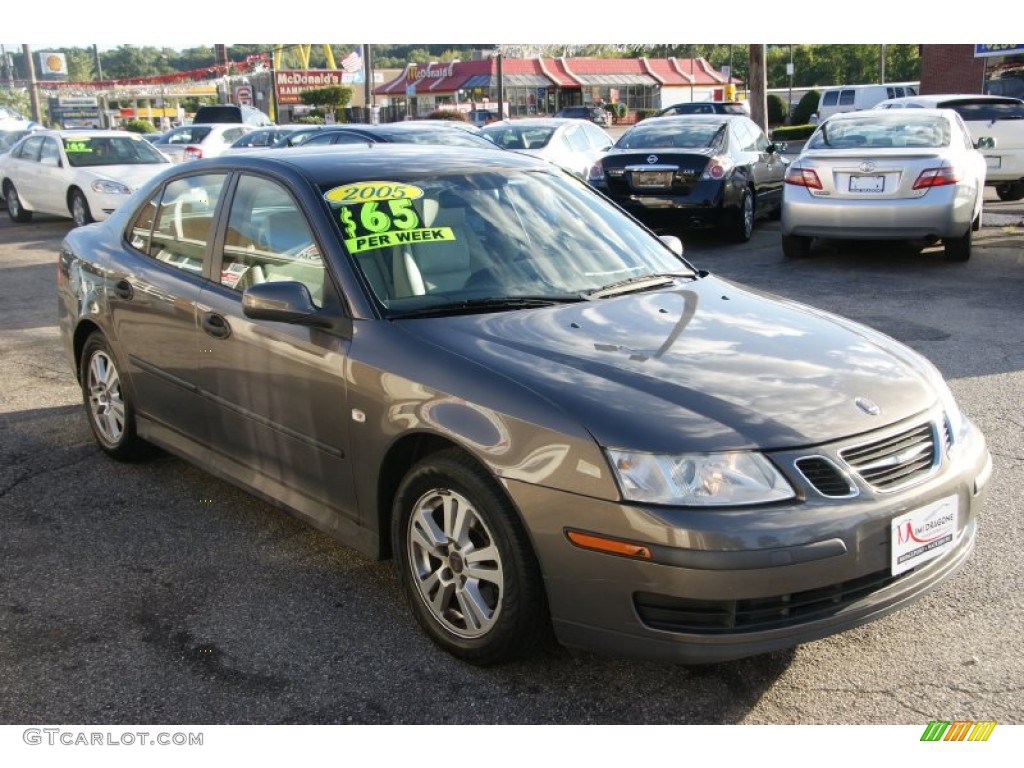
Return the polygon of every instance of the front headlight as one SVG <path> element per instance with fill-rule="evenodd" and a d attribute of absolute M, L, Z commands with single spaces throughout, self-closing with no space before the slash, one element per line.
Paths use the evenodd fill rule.
<path fill-rule="evenodd" d="M 946 421 L 946 425 L 949 432 L 948 454 L 952 455 L 956 453 L 966 436 L 967 422 L 946 382 L 937 371 L 932 383 L 936 388 Z"/>
<path fill-rule="evenodd" d="M 127 195 L 131 194 L 131 189 L 122 183 L 111 180 L 98 179 L 92 182 L 91 187 L 93 191 L 105 194 L 120 194 Z"/>
<path fill-rule="evenodd" d="M 761 504 L 793 498 L 795 493 L 790 485 L 769 460 L 759 453 L 749 452 L 705 453 L 664 455 L 609 449 L 607 453 L 625 498 L 632 501 L 683 506 L 720 506 Z"/>

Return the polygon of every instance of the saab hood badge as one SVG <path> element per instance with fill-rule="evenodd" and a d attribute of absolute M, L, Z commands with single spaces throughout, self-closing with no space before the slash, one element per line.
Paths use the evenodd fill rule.
<path fill-rule="evenodd" d="M 881 409 L 876 403 L 866 398 L 858 398 L 855 400 L 855 404 L 863 413 L 873 416 L 877 416 L 881 414 Z"/>

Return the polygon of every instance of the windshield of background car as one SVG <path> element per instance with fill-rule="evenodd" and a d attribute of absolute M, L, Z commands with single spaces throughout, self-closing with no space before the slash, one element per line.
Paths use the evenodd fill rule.
<path fill-rule="evenodd" d="M 936 148 L 950 146 L 950 124 L 946 118 L 939 116 L 918 115 L 906 110 L 895 113 L 880 111 L 866 112 L 859 117 L 826 121 L 807 142 L 806 149 L 846 149 L 862 147 L 903 147 Z"/>
<path fill-rule="evenodd" d="M 610 202 L 583 183 L 561 173 L 541 169 L 468 172 L 423 178 L 384 177 L 380 180 L 323 185 L 321 189 L 338 224 L 345 247 L 389 317 L 421 312 L 463 301 L 531 299 L 557 301 L 581 301 L 587 293 L 627 280 L 666 273 L 694 278 L 694 269 L 652 234 L 635 223 Z"/>
<path fill-rule="evenodd" d="M 481 129 L 481 133 L 500 147 L 511 150 L 538 149 L 547 145 L 554 133 L 554 128 L 542 127 L 533 127 L 525 128 L 517 126 L 491 126 Z"/>
<path fill-rule="evenodd" d="M 170 144 L 191 144 L 201 142 L 213 129 L 208 126 L 184 126 L 171 132 L 166 138 L 165 143 Z"/>
<path fill-rule="evenodd" d="M 725 136 L 725 123 L 709 121 L 696 122 L 659 120 L 644 122 L 625 133 L 614 146 L 618 149 L 682 148 L 686 149 L 716 147 L 721 146 Z"/>
<path fill-rule="evenodd" d="M 66 136 L 62 139 L 65 152 L 72 167 L 85 167 L 111 165 L 136 165 L 168 163 L 167 158 L 139 135 L 126 135 L 122 137 L 94 136 L 84 134 L 80 136 Z"/>
<path fill-rule="evenodd" d="M 942 107 L 953 109 L 966 121 L 993 121 L 997 120 L 1024 119 L 1024 102 L 983 100 L 972 101 L 967 100 L 943 102 Z"/>
<path fill-rule="evenodd" d="M 383 129 L 379 130 L 379 134 L 391 142 L 402 143 L 429 144 L 437 144 L 458 146 L 495 148 L 493 142 L 473 133 L 456 128 L 440 127 L 435 129 L 425 128 L 421 129 L 393 130 Z"/>

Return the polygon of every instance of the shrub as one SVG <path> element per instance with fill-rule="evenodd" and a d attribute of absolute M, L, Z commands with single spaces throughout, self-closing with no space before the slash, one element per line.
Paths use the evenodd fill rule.
<path fill-rule="evenodd" d="M 778 94 L 768 94 L 766 101 L 768 123 L 771 125 L 780 125 L 785 123 L 788 110 L 786 103 Z"/>
<path fill-rule="evenodd" d="M 809 138 L 812 134 L 817 126 L 815 125 L 808 124 L 804 125 L 781 126 L 774 129 L 771 133 L 771 137 L 774 141 L 795 140 L 800 140 Z"/>
<path fill-rule="evenodd" d="M 817 112 L 820 99 L 820 93 L 815 90 L 811 90 L 804 95 L 794 109 L 792 123 L 795 125 L 803 125 L 809 123 L 811 114 Z"/>
<path fill-rule="evenodd" d="M 304 124 L 308 124 L 323 125 L 325 121 L 323 117 L 311 114 L 295 119 L 294 122 Z"/>
<path fill-rule="evenodd" d="M 636 117 L 636 122 L 639 122 L 655 114 L 659 110 L 649 109 L 639 109 L 635 111 Z"/>
<path fill-rule="evenodd" d="M 141 119 L 131 119 L 126 122 L 124 126 L 126 131 L 143 134 L 156 133 L 156 129 L 151 122 Z"/>
<path fill-rule="evenodd" d="M 427 119 L 438 120 L 451 120 L 463 122 L 468 122 L 468 118 L 466 114 L 460 111 L 445 109 L 440 109 L 429 113 L 426 117 Z"/>

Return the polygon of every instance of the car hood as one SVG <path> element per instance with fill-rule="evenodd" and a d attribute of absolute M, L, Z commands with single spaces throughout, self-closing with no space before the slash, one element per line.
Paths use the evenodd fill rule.
<path fill-rule="evenodd" d="M 532 310 L 399 322 L 413 336 L 505 375 L 575 418 L 603 445 L 659 452 L 760 448 L 767 450 L 818 444 L 862 433 L 920 413 L 936 401 L 938 394 L 928 379 L 934 370 L 921 356 L 877 331 L 805 306 L 761 294 L 711 276 L 669 289 Z"/>
<path fill-rule="evenodd" d="M 133 191 L 170 166 L 170 163 L 148 164 L 117 166 L 99 166 L 76 169 L 76 176 L 80 184 L 86 185 L 95 180 L 112 180 L 127 185 Z"/>

